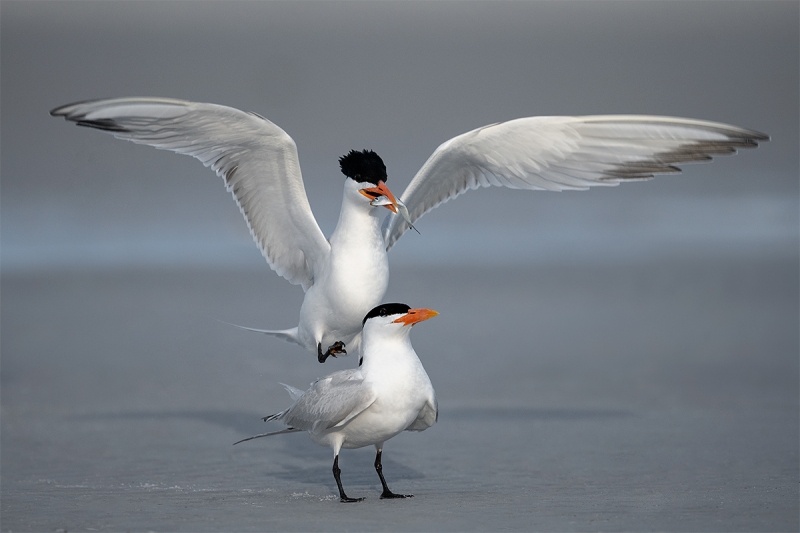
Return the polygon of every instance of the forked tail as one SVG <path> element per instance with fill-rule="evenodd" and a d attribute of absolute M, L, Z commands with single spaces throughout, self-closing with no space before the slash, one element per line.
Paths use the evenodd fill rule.
<path fill-rule="evenodd" d="M 234 443 L 234 445 L 258 438 L 288 433 L 303 431 L 303 430 L 291 427 L 279 431 L 266 433 L 257 435 L 243 439 Z M 291 407 L 280 412 L 261 418 L 265 421 L 279 421 L 286 413 L 290 411 Z M 293 398 L 298 394 L 302 397 L 303 392 L 288 385 L 282 384 L 287 390 Z"/>
<path fill-rule="evenodd" d="M 235 445 L 247 441 L 259 438 L 264 437 L 282 434 L 303 431 L 303 430 L 290 427 L 279 431 L 262 434 L 257 435 L 243 439 L 232 444 Z"/>

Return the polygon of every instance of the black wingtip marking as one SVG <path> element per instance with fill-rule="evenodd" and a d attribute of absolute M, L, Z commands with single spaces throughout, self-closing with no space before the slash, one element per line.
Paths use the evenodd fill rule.
<path fill-rule="evenodd" d="M 75 122 L 79 126 L 88 127 L 105 131 L 118 132 L 129 132 L 131 131 L 118 124 L 111 119 L 100 119 L 96 120 L 79 120 Z"/>
<path fill-rule="evenodd" d="M 756 143 L 759 141 L 771 141 L 770 136 L 764 133 L 754 130 L 744 130 L 744 131 L 735 133 L 725 132 L 731 139 L 735 139 L 742 140 L 749 143 Z"/>
<path fill-rule="evenodd" d="M 246 113 L 250 115 L 265 121 L 269 122 L 270 121 L 261 115 L 255 112 L 250 111 L 246 111 Z"/>
<path fill-rule="evenodd" d="M 53 116 L 66 116 L 68 112 L 67 110 L 74 107 L 89 104 L 103 100 L 104 99 L 100 99 L 94 98 L 90 99 L 78 101 L 55 108 L 50 111 L 50 115 Z"/>

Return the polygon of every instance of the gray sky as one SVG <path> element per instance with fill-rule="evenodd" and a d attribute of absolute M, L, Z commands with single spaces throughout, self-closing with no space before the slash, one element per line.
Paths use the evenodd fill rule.
<path fill-rule="evenodd" d="M 336 158 L 353 148 L 373 148 L 387 161 L 389 185 L 399 193 L 438 144 L 480 125 L 531 115 L 625 113 L 676 115 L 725 122 L 769 133 L 773 140 L 754 150 L 651 182 L 580 193 L 517 193 L 499 190 L 473 192 L 428 214 L 418 225 L 424 237 L 406 235 L 392 255 L 392 261 L 473 256 L 471 235 L 505 235 L 492 243 L 503 254 L 527 261 L 545 254 L 574 254 L 592 244 L 593 254 L 695 238 L 741 245 L 760 239 L 796 248 L 798 183 L 798 2 L 776 2 L 28 2 L 2 2 L 2 230 L 4 266 L 96 259 L 177 254 L 203 261 L 225 256 L 257 265 L 260 260 L 238 212 L 216 176 L 192 159 L 126 143 L 49 118 L 49 109 L 75 100 L 119 96 L 163 96 L 224 104 L 262 114 L 286 130 L 297 142 L 309 199 L 323 231 L 329 235 L 339 214 L 342 180 Z"/>

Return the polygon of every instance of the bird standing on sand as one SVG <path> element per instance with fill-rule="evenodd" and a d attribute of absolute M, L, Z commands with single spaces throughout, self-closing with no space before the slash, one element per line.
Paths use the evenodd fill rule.
<path fill-rule="evenodd" d="M 340 477 L 339 453 L 342 448 L 351 449 L 374 445 L 377 453 L 374 465 L 383 487 L 381 499 L 412 497 L 391 492 L 383 476 L 381 459 L 384 442 L 404 431 L 422 431 L 432 426 L 438 418 L 438 408 L 433 386 L 409 340 L 411 327 L 415 324 L 436 316 L 438 312 L 428 309 L 411 309 L 407 304 L 391 303 L 374 307 L 363 320 L 362 357 L 358 368 L 336 372 L 315 381 L 306 392 L 284 385 L 295 400 L 294 404 L 284 411 L 265 417 L 264 421 L 281 421 L 290 427 L 281 431 L 259 435 L 240 441 L 235 444 L 261 437 L 306 430 L 315 443 L 332 448 L 334 453 L 333 474 L 337 484 L 341 502 L 358 502 L 364 498 L 350 498 L 345 494 Z"/>
<path fill-rule="evenodd" d="M 382 160 L 373 151 L 351 152 L 339 161 L 346 176 L 340 219 L 329 241 L 325 239 L 311 211 L 304 188 L 295 141 L 282 129 L 259 115 L 219 105 L 158 98 L 119 98 L 75 103 L 52 110 L 51 114 L 131 141 L 194 156 L 221 176 L 238 204 L 265 259 L 277 273 L 306 291 L 297 327 L 283 330 L 257 330 L 298 344 L 316 353 L 320 361 L 358 345 L 361 317 L 382 300 L 388 286 L 388 250 L 416 220 L 435 207 L 471 189 L 494 186 L 534 190 L 583 189 L 649 179 L 656 174 L 679 172 L 678 163 L 708 161 L 712 155 L 734 154 L 738 148 L 752 148 L 769 137 L 761 133 L 721 123 L 670 117 L 623 115 L 529 117 L 481 127 L 448 140 L 436 149 L 398 199 L 385 187 L 386 171 Z M 392 211 L 380 225 L 375 207 L 383 206 Z"/>

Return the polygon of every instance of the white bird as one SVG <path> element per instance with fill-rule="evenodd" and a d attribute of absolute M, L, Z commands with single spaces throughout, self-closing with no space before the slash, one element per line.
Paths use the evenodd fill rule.
<path fill-rule="evenodd" d="M 371 151 L 352 151 L 340 159 L 341 170 L 346 176 L 340 218 L 330 240 L 326 240 L 313 215 L 305 192 L 295 143 L 288 134 L 263 117 L 223 106 L 153 98 L 121 98 L 72 104 L 52 110 L 50 115 L 61 116 L 80 125 L 112 133 L 115 137 L 193 156 L 224 178 L 227 189 L 232 193 L 261 252 L 274 270 L 293 284 L 300 284 L 306 292 L 297 327 L 283 330 L 257 330 L 297 344 L 317 353 L 320 363 L 331 355 L 346 354 L 345 345 L 357 340 L 361 320 L 368 310 L 381 302 L 388 285 L 388 261 L 376 210 L 379 205 L 395 212 L 400 205 L 386 185 L 386 170 L 381 158 Z"/>
<path fill-rule="evenodd" d="M 234 444 L 262 437 L 305 430 L 316 444 L 332 447 L 334 454 L 333 472 L 342 502 L 358 502 L 364 498 L 348 498 L 343 490 L 338 463 L 339 453 L 342 448 L 351 449 L 374 445 L 376 449 L 375 467 L 383 488 L 381 498 L 402 498 L 414 496 L 395 494 L 389 489 L 382 472 L 381 456 L 384 442 L 404 431 L 422 431 L 432 426 L 438 419 L 438 407 L 433 386 L 409 340 L 411 326 L 439 314 L 431 309 L 411 309 L 408 305 L 396 303 L 378 305 L 368 313 L 363 320 L 362 357 L 358 368 L 336 372 L 316 381 L 304 392 L 284 384 L 295 401 L 293 405 L 284 411 L 265 417 L 264 421 L 281 421 L 289 427 L 281 431 L 258 435 L 241 440 Z"/>
<path fill-rule="evenodd" d="M 534 190 L 585 189 L 653 178 L 654 174 L 680 172 L 677 163 L 707 161 L 713 155 L 734 154 L 738 148 L 751 148 L 770 137 L 758 132 L 720 123 L 672 117 L 624 115 L 527 117 L 482 127 L 450 139 L 436 149 L 397 201 L 382 182 L 386 181 L 385 165 L 374 152 L 351 152 L 340 161 L 346 178 L 340 219 L 328 242 L 313 217 L 304 189 L 295 143 L 285 131 L 261 116 L 224 106 L 158 98 L 120 98 L 77 103 L 54 109 L 51 114 L 138 143 L 194 156 L 221 176 L 237 202 L 258 245 L 270 266 L 279 274 L 306 291 L 297 327 L 284 330 L 254 330 L 280 337 L 316 352 L 321 363 L 329 355 L 343 354 L 348 343 L 358 344 L 361 317 L 382 300 L 388 285 L 388 250 L 416 220 L 438 205 L 472 189 L 494 186 Z M 392 211 L 380 227 L 374 207 L 381 204 Z"/>

